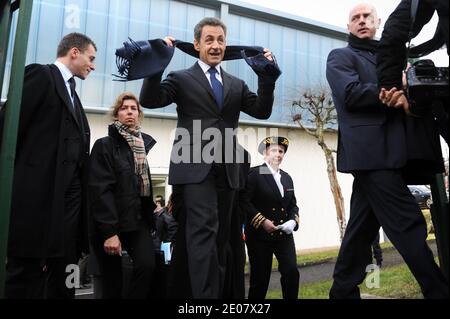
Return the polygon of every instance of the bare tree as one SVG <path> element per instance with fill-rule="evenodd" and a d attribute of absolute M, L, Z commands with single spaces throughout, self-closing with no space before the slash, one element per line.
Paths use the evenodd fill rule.
<path fill-rule="evenodd" d="M 333 155 L 337 151 L 328 146 L 324 138 L 324 133 L 328 130 L 334 130 L 337 123 L 337 116 L 329 90 L 323 87 L 320 87 L 314 90 L 310 90 L 303 92 L 298 100 L 292 101 L 293 119 L 296 123 L 310 135 L 316 138 L 318 144 L 324 152 L 327 165 L 327 170 L 331 191 L 333 195 L 337 216 L 338 225 L 340 233 L 340 239 L 342 242 L 346 226 L 344 202 L 340 186 L 337 178 L 335 162 Z"/>

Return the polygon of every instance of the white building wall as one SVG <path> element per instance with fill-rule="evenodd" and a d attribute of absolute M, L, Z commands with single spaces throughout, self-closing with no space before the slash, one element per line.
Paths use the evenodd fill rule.
<path fill-rule="evenodd" d="M 262 156 L 257 151 L 257 146 L 264 137 L 276 134 L 287 137 L 290 141 L 289 148 L 281 168 L 290 174 L 293 178 L 295 191 L 300 211 L 300 229 L 294 233 L 297 250 L 320 248 L 339 245 L 339 234 L 334 203 L 330 189 L 326 169 L 326 162 L 322 151 L 314 139 L 305 132 L 299 129 L 269 128 L 245 125 L 240 125 L 241 130 L 238 135 L 240 143 L 249 151 L 252 157 L 252 167 L 261 164 L 263 160 Z M 176 120 L 153 118 L 145 118 L 142 124 L 142 130 L 155 138 L 158 142 L 150 152 L 148 158 L 152 175 L 167 175 L 173 138 L 173 131 L 176 126 Z M 88 117 L 91 128 L 92 136 L 91 145 L 97 139 L 107 134 L 107 127 L 111 120 L 108 115 L 102 115 L 89 113 Z M 352 178 L 349 174 L 337 174 L 341 186 L 345 202 L 346 213 L 348 217 Z M 336 134 L 329 133 L 326 138 L 330 145 L 335 146 L 336 142 Z M 170 187 L 167 187 L 166 196 L 170 193 Z"/>

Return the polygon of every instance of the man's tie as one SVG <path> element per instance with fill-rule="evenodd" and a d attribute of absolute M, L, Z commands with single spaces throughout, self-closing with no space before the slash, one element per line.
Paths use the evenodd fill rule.
<path fill-rule="evenodd" d="M 73 100 L 75 95 L 75 90 L 76 84 L 74 78 L 75 77 L 71 77 L 68 81 L 70 86 L 71 96 Z"/>
<path fill-rule="evenodd" d="M 210 75 L 210 79 L 212 88 L 219 110 L 220 111 L 221 111 L 223 104 L 223 86 L 220 82 L 216 77 L 217 69 L 212 67 L 208 71 Z"/>
<path fill-rule="evenodd" d="M 80 125 L 82 125 L 82 119 L 80 107 L 78 104 L 78 100 L 77 99 L 75 90 L 76 84 L 73 76 L 68 81 L 70 86 L 71 96 L 73 100 L 73 107 L 74 113 L 79 124 Z"/>

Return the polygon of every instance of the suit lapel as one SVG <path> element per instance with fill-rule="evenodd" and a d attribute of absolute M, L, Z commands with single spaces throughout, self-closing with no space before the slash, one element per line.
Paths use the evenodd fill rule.
<path fill-rule="evenodd" d="M 84 143 L 86 143 L 89 136 L 86 136 L 87 133 L 91 133 L 89 131 L 89 127 L 86 115 L 83 108 L 80 100 L 77 93 L 75 91 L 75 95 L 74 100 L 77 105 L 79 116 L 75 116 L 76 120 L 77 118 L 77 123 L 82 133 L 83 144 Z"/>
<path fill-rule="evenodd" d="M 269 186 L 272 190 L 278 200 L 282 202 L 282 197 L 274 178 L 266 164 L 263 164 L 262 167 L 262 172 L 261 172 L 265 180 Z"/>
<path fill-rule="evenodd" d="M 371 54 L 370 52 L 356 49 L 354 49 L 357 54 L 361 56 L 367 60 L 371 63 L 375 65 L 376 65 L 376 58 L 375 54 Z"/>
<path fill-rule="evenodd" d="M 73 117 L 79 128 L 81 128 L 76 116 L 73 105 L 66 88 L 65 83 L 60 71 L 59 72 L 59 68 L 52 64 L 50 65 L 49 65 L 54 77 L 56 90 L 58 94 L 63 101 L 65 106 Z M 73 98 L 77 98 L 77 94 L 76 96 Z"/>
<path fill-rule="evenodd" d="M 221 68 L 221 73 L 224 91 L 224 95 L 223 110 L 226 106 L 227 104 L 226 102 L 232 85 L 232 77 Z"/>
<path fill-rule="evenodd" d="M 211 86 L 203 71 L 196 61 L 196 63 L 189 69 L 189 70 L 192 76 L 208 93 L 216 105 L 217 105 L 214 94 L 212 90 Z"/>

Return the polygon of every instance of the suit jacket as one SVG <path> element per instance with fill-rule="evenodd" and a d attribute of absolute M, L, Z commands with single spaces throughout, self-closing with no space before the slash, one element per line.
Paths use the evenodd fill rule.
<path fill-rule="evenodd" d="M 350 172 L 360 170 L 393 169 L 402 168 L 409 183 L 429 183 L 429 178 L 443 169 L 441 151 L 438 134 L 431 117 L 419 119 L 407 116 L 402 109 L 393 109 L 387 107 L 379 101 L 379 95 L 378 80 L 376 74 L 376 56 L 367 51 L 364 51 L 349 46 L 333 50 L 328 55 L 326 74 L 331 89 L 339 123 L 338 136 L 337 169 L 341 172 Z"/>
<path fill-rule="evenodd" d="M 280 169 L 281 181 L 284 191 L 284 196 L 282 197 L 273 176 L 269 171 L 267 165 L 264 164 L 259 166 L 251 168 L 248 177 L 245 193 L 240 195 L 244 197 L 239 204 L 245 209 L 247 216 L 247 220 L 245 228 L 245 233 L 248 240 L 256 239 L 261 240 L 282 240 L 292 237 L 292 233 L 288 235 L 281 231 L 276 231 L 269 234 L 262 228 L 262 222 L 266 219 L 271 220 L 275 226 L 282 224 L 289 220 L 295 220 L 297 224 L 294 230 L 298 230 L 299 219 L 298 208 L 292 179 L 288 173 Z"/>
<path fill-rule="evenodd" d="M 237 128 L 239 116 L 241 111 L 259 119 L 268 119 L 272 112 L 274 84 L 263 80 L 259 77 L 258 95 L 249 90 L 245 82 L 221 70 L 224 92 L 224 100 L 222 111 L 219 111 L 211 86 L 197 62 L 192 67 L 188 69 L 170 73 L 163 82 L 160 77 L 148 78 L 144 80 L 140 95 L 140 103 L 146 108 L 157 108 L 176 103 L 178 118 L 176 137 L 172 151 L 169 173 L 169 183 L 173 185 L 193 183 L 199 183 L 207 176 L 213 161 L 204 158 L 203 153 L 212 154 L 214 162 L 222 162 L 225 158 L 228 182 L 231 188 L 235 189 L 239 187 L 239 165 L 236 160 L 236 137 L 233 130 Z M 218 129 L 214 132 L 220 132 L 220 136 L 211 136 L 210 128 Z"/>
<path fill-rule="evenodd" d="M 81 124 L 77 119 L 68 93 L 59 69 L 54 65 L 31 64 L 26 67 L 25 74 L 17 142 L 9 234 L 8 256 L 42 258 L 60 256 L 64 255 L 64 195 L 73 178 L 75 170 L 79 168 L 82 179 L 82 215 L 80 219 L 79 236 L 73 239 L 78 241 L 80 249 L 88 252 L 86 196 L 85 189 L 87 174 L 86 168 L 89 152 L 90 131 L 86 116 L 77 95 L 74 97 L 81 107 Z"/>
<path fill-rule="evenodd" d="M 376 74 L 376 57 L 369 52 L 346 46 L 348 47 L 332 50 L 329 55 L 327 62 L 326 76 L 332 91 L 333 99 L 337 112 L 339 127 L 337 162 L 337 169 L 341 172 L 349 172 L 357 170 L 367 170 L 400 168 L 406 163 L 407 155 L 403 122 L 403 110 L 389 109 L 378 100 L 379 91 Z"/>

